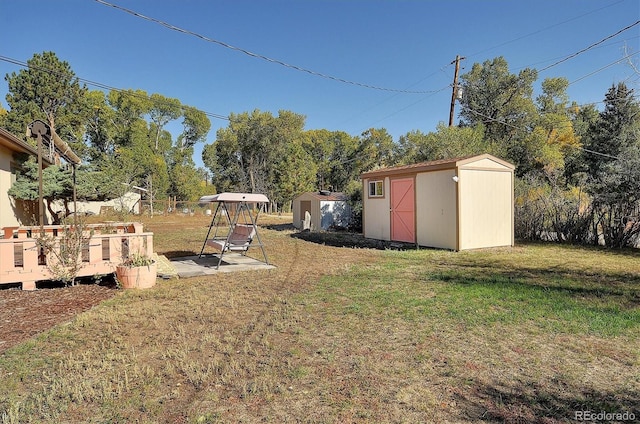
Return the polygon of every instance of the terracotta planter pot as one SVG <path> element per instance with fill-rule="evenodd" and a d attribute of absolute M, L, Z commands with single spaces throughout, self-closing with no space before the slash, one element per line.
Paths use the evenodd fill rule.
<path fill-rule="evenodd" d="M 123 265 L 118 265 L 116 268 L 116 276 L 123 289 L 129 289 L 133 288 L 144 289 L 153 287 L 156 283 L 157 271 L 157 264 L 155 261 L 152 265 L 134 267 Z"/>

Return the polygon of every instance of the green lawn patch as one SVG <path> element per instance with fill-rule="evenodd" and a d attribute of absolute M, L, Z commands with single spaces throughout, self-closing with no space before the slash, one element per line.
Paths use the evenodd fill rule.
<path fill-rule="evenodd" d="M 579 264 L 588 264 L 593 267 L 603 253 L 596 249 L 566 249 L 561 257 L 550 256 L 558 247 L 547 248 L 536 246 L 525 251 L 506 249 L 471 252 L 449 252 L 430 250 L 387 252 L 380 263 L 352 270 L 348 276 L 326 277 L 315 294 L 338 308 L 337 313 L 401 317 L 409 321 L 438 319 L 469 326 L 483 326 L 497 323 L 516 325 L 528 324 L 545 331 L 613 336 L 637 334 L 640 327 L 640 286 L 638 276 L 622 265 L 625 271 L 604 271 L 598 274 L 586 270 Z M 617 255 L 617 260 L 637 268 L 635 256 Z"/>

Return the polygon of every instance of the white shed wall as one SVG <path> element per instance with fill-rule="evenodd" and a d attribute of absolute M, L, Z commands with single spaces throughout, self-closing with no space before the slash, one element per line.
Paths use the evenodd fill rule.
<path fill-rule="evenodd" d="M 459 177 L 460 203 L 460 249 L 470 249 L 487 247 L 508 246 L 513 245 L 513 201 L 512 172 L 461 169 Z M 474 168 L 479 164 L 474 163 Z"/>
<path fill-rule="evenodd" d="M 368 185 L 369 179 L 364 179 L 363 203 L 364 207 L 363 228 L 364 237 L 381 240 L 390 240 L 390 186 L 389 177 L 384 177 L 384 196 L 379 198 L 375 197 L 372 198 L 368 196 Z M 380 180 L 376 178 L 375 180 Z"/>
<path fill-rule="evenodd" d="M 77 201 L 77 208 L 79 213 L 91 213 L 95 215 L 101 214 L 100 213 L 102 206 L 111 207 L 116 211 L 122 211 L 128 213 L 140 214 L 140 204 L 141 196 L 139 193 L 131 192 L 126 192 L 123 196 L 113 199 L 105 201 Z M 64 203 L 61 201 L 55 201 L 53 208 L 57 211 L 64 211 Z M 70 201 L 68 205 L 70 212 L 74 212 L 74 203 Z"/>
<path fill-rule="evenodd" d="M 307 193 L 305 193 L 294 199 L 293 204 L 293 223 L 294 227 L 299 229 L 302 228 L 301 222 L 304 220 L 304 216 L 301 212 L 301 201 L 310 201 L 310 206 L 311 222 L 312 228 L 316 229 L 320 228 L 320 202 L 313 196 Z"/>
<path fill-rule="evenodd" d="M 301 222 L 300 215 L 300 203 L 298 199 L 294 199 L 292 203 L 292 210 L 293 216 L 292 218 L 294 227 L 299 229 L 300 227 L 300 220 Z"/>
<path fill-rule="evenodd" d="M 439 171 L 420 173 L 416 174 L 416 211 L 417 225 L 416 229 L 417 243 L 422 246 L 450 249 L 456 250 L 456 184 L 452 178 L 455 174 L 454 170 Z"/>
<path fill-rule="evenodd" d="M 501 164 L 495 161 L 488 158 L 484 158 L 473 162 L 467 165 L 463 166 L 463 168 L 466 166 L 471 166 L 474 168 L 490 169 L 494 169 L 505 170 L 505 167 Z"/>

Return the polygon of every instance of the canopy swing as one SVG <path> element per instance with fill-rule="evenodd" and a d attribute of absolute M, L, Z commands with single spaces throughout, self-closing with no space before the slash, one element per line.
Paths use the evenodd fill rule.
<path fill-rule="evenodd" d="M 198 258 L 202 257 L 207 245 L 220 251 L 216 268 L 219 269 L 224 253 L 231 251 L 241 252 L 245 256 L 249 247 L 260 247 L 267 265 L 269 264 L 266 252 L 259 236 L 256 223 L 260 210 L 264 204 L 268 203 L 268 199 L 264 194 L 244 193 L 220 193 L 215 195 L 201 196 L 199 203 L 217 203 L 205 240 Z M 258 211 L 254 217 L 250 208 L 258 205 Z M 226 229 L 226 234 L 218 234 L 221 229 Z M 210 237 L 212 230 L 215 226 L 214 235 Z M 226 224 L 220 225 L 223 220 Z M 253 242 L 254 237 L 258 242 Z"/>

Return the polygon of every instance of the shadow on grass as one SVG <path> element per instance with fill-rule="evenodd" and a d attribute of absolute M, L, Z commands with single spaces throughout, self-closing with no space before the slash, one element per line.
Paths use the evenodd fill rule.
<path fill-rule="evenodd" d="M 330 231 L 303 231 L 292 234 L 291 237 L 318 244 L 336 247 L 357 248 L 364 248 L 382 250 L 416 250 L 416 245 L 412 243 L 379 240 L 366 238 L 362 234 L 346 232 Z"/>
<path fill-rule="evenodd" d="M 176 251 L 170 251 L 162 253 L 163 255 L 169 259 L 199 255 L 200 252 L 189 251 L 185 250 L 178 250 Z"/>
<path fill-rule="evenodd" d="M 539 241 L 516 240 L 516 244 L 520 244 L 534 246 L 561 246 L 566 249 L 580 252 L 581 251 L 592 253 L 600 253 L 609 254 L 626 257 L 636 258 L 640 259 L 640 248 L 631 248 L 631 247 L 619 249 L 614 249 L 603 246 L 586 245 Z"/>
<path fill-rule="evenodd" d="M 488 325 L 493 322 L 514 322 L 525 323 L 529 322 L 549 331 L 568 332 L 576 334 L 598 334 L 602 335 L 637 334 L 640 315 L 640 286 L 626 283 L 615 286 L 608 284 L 598 275 L 586 275 L 573 271 L 569 274 L 551 279 L 546 271 L 521 275 L 511 272 L 489 272 L 480 268 L 475 270 L 449 270 L 426 274 L 427 280 L 445 282 L 449 287 L 444 289 L 450 293 L 450 299 L 458 299 L 449 303 L 447 307 L 449 311 L 465 321 Z M 476 305 L 485 311 L 477 315 L 467 305 Z M 615 280 L 614 276 L 609 275 L 610 279 Z"/>
<path fill-rule="evenodd" d="M 114 273 L 92 276 L 79 277 L 75 280 L 77 285 L 96 285 L 114 289 L 117 288 L 117 281 Z M 44 280 L 35 282 L 37 289 L 50 289 L 67 287 L 65 282 L 57 280 Z"/>
<path fill-rule="evenodd" d="M 629 390 L 607 391 L 599 391 L 586 387 L 581 387 L 561 379 L 554 378 L 546 384 L 535 384 L 516 382 L 505 385 L 476 382 L 467 390 L 456 390 L 461 415 L 472 421 L 511 423 L 559 423 L 572 422 L 577 419 L 577 414 L 588 412 L 594 414 L 606 413 L 623 415 L 606 417 L 594 422 L 635 422 L 640 416 L 638 393 Z"/>
<path fill-rule="evenodd" d="M 499 285 L 522 289 L 536 289 L 584 297 L 624 296 L 628 302 L 636 306 L 640 305 L 640 278 L 634 277 L 632 281 L 625 281 L 624 286 L 620 285 L 615 286 L 607 285 L 625 279 L 628 275 L 610 274 L 605 276 L 601 274 L 596 275 L 571 271 L 563 275 L 556 270 L 552 271 L 541 270 L 537 272 L 527 271 L 526 273 L 518 271 L 486 273 L 479 276 L 480 271 L 472 275 L 453 270 L 430 274 L 429 277 L 434 280 L 464 285 L 471 285 L 494 286 Z M 560 277 L 563 281 L 551 285 L 550 280 L 558 280 Z M 634 290 L 633 286 L 639 288 Z"/>
<path fill-rule="evenodd" d="M 279 231 L 290 231 L 295 230 L 295 228 L 292 223 L 289 223 L 285 224 L 273 224 L 261 225 L 259 226 L 270 230 Z"/>

